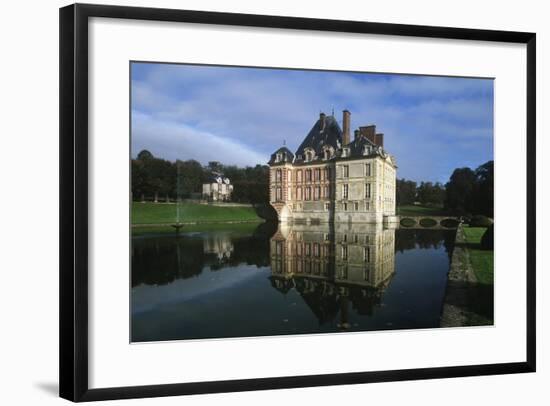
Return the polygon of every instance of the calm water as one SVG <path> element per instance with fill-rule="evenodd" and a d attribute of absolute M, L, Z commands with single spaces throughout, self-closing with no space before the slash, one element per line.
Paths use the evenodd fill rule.
<path fill-rule="evenodd" d="M 438 327 L 449 265 L 449 254 L 454 238 L 454 231 L 432 230 L 390 230 L 374 225 L 305 226 L 279 227 L 269 224 L 257 226 L 243 225 L 210 230 L 181 232 L 179 236 L 169 233 L 134 236 L 132 243 L 132 342 L 348 331 Z"/>

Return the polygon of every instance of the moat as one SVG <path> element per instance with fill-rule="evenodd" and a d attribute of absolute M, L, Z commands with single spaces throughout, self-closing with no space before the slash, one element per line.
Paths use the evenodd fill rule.
<path fill-rule="evenodd" d="M 132 239 L 131 341 L 135 342 L 337 332 L 344 331 L 366 331 L 439 327 L 455 230 L 403 229 L 387 229 L 379 225 L 299 225 L 287 226 L 266 223 L 200 227 L 182 230 L 178 235 L 167 230 L 135 233 Z"/>

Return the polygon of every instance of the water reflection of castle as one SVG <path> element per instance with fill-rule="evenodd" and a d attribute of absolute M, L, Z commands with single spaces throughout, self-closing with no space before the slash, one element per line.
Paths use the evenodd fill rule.
<path fill-rule="evenodd" d="M 340 224 L 301 225 L 289 225 L 281 224 L 271 239 L 270 251 L 272 275 L 271 280 L 273 287 L 284 293 L 295 288 L 317 317 L 320 323 L 332 320 L 339 312 L 340 318 L 337 325 L 344 330 L 350 327 L 348 314 L 350 303 L 357 313 L 369 315 L 380 302 L 382 296 L 390 281 L 395 269 L 395 230 L 384 228 L 382 224 Z"/>

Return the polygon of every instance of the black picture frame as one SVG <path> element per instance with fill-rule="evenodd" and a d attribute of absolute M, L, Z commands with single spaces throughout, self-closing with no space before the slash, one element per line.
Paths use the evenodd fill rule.
<path fill-rule="evenodd" d="M 71 401 L 88 401 L 271 389 L 441 378 L 534 372 L 536 368 L 536 235 L 536 159 L 536 33 L 500 31 L 332 20 L 261 15 L 83 4 L 74 4 L 60 9 L 60 260 L 60 360 L 60 396 Z M 252 379 L 89 389 L 88 383 L 88 133 L 88 19 L 92 17 L 257 27 L 403 36 L 526 44 L 527 114 L 527 232 L 526 283 L 527 288 L 526 359 L 522 362 L 381 371 L 300 376 L 286 376 Z"/>

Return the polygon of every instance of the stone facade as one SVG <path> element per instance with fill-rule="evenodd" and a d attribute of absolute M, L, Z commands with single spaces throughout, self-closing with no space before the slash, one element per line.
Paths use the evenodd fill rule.
<path fill-rule="evenodd" d="M 349 111 L 344 111 L 343 132 L 333 116 L 326 116 L 323 112 L 294 155 L 287 147 L 279 148 L 270 158 L 270 202 L 277 212 L 280 222 L 295 221 L 313 223 L 319 222 L 390 223 L 395 222 L 396 166 L 395 159 L 383 149 L 383 134 L 377 134 L 375 126 L 364 126 L 355 131 L 353 142 L 349 138 L 350 116 Z"/>

